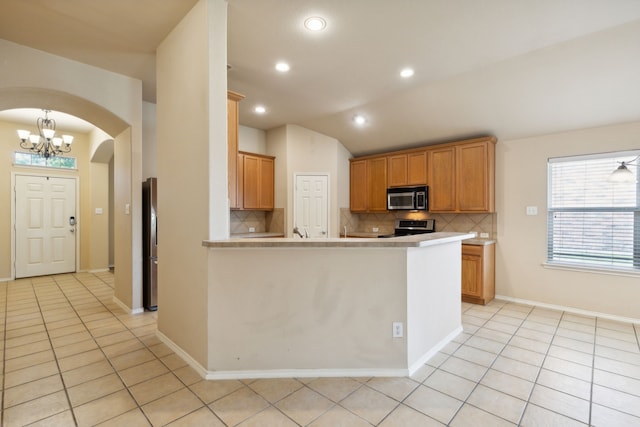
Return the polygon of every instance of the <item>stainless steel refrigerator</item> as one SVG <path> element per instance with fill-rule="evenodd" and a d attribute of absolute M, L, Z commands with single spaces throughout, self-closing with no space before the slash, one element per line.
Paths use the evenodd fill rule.
<path fill-rule="evenodd" d="M 149 178 L 142 184 L 142 208 L 143 218 L 142 222 L 143 230 L 143 304 L 146 309 L 153 311 L 157 310 L 158 260 L 157 254 L 158 240 L 157 190 L 157 178 Z"/>

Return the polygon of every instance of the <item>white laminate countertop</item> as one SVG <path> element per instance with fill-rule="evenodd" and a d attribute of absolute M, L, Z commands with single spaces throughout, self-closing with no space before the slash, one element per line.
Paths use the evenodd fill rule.
<path fill-rule="evenodd" d="M 473 238 L 472 239 L 468 239 L 463 241 L 463 244 L 467 245 L 471 245 L 482 246 L 494 244 L 496 243 L 496 240 L 489 239 Z"/>
<path fill-rule="evenodd" d="M 374 247 L 423 247 L 437 245 L 457 241 L 463 241 L 476 237 L 471 233 L 437 232 L 432 233 L 417 235 L 387 238 L 336 238 L 314 239 L 288 238 L 234 238 L 226 240 L 206 240 L 202 242 L 203 246 L 211 248 L 289 248 L 295 247 L 304 248 L 322 248 L 332 247 L 337 248 Z"/>

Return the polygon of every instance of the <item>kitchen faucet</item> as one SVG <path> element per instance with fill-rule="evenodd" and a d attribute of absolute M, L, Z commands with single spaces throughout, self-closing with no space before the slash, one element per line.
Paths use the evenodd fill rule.
<path fill-rule="evenodd" d="M 293 233 L 298 235 L 302 238 L 306 237 L 299 231 L 299 230 L 297 226 L 295 226 L 293 230 Z"/>

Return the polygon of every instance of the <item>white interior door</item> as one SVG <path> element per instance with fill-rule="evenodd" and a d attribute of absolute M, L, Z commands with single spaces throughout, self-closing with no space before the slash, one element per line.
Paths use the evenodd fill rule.
<path fill-rule="evenodd" d="M 295 192 L 295 221 L 294 226 L 297 226 L 302 234 L 307 233 L 310 238 L 326 238 L 329 236 L 328 229 L 328 175 L 296 175 Z"/>
<path fill-rule="evenodd" d="M 76 180 L 72 178 L 37 176 L 15 175 L 15 276 L 18 278 L 72 272 L 76 272 Z"/>

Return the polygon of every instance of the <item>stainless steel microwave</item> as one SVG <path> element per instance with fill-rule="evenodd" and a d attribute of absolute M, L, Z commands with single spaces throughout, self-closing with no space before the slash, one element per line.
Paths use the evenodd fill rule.
<path fill-rule="evenodd" d="M 387 189 L 387 210 L 428 210 L 428 186 L 418 186 L 416 187 L 400 187 Z"/>

